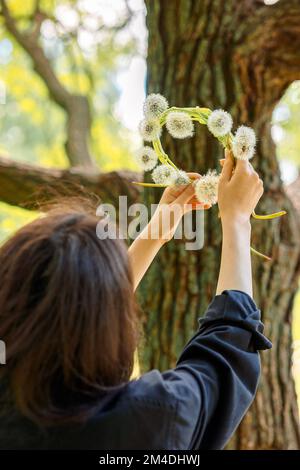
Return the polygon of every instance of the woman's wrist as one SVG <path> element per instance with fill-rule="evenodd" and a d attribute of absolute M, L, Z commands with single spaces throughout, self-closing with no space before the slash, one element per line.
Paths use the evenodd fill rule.
<path fill-rule="evenodd" d="M 223 235 L 225 231 L 226 232 L 236 232 L 241 233 L 241 232 L 245 234 L 249 233 L 249 237 L 251 233 L 251 226 L 250 219 L 249 219 L 242 217 L 221 217 Z"/>
<path fill-rule="evenodd" d="M 222 232 L 223 232 L 221 265 L 217 289 L 217 294 L 221 293 L 225 290 L 240 290 L 252 296 L 252 285 L 251 262 L 250 246 L 251 230 L 250 219 L 244 218 L 245 219 L 232 217 L 229 219 L 222 219 Z"/>

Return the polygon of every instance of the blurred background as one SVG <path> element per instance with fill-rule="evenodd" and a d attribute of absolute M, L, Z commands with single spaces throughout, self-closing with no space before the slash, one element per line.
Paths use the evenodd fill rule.
<path fill-rule="evenodd" d="M 142 117 L 142 105 L 145 97 L 147 68 L 146 62 L 148 31 L 146 25 L 146 8 L 143 0 L 79 0 L 75 1 L 29 0 L 11 0 L 6 2 L 5 11 L 0 20 L 0 163 L 5 171 L 7 158 L 22 164 L 37 165 L 46 168 L 66 169 L 70 167 L 70 159 L 66 147 L 66 113 L 53 97 L 53 93 L 34 65 L 32 56 L 36 52 L 23 44 L 14 27 L 26 35 L 29 31 L 43 50 L 53 72 L 67 92 L 87 96 L 92 112 L 89 147 L 97 166 L 104 172 L 123 169 L 133 171 L 138 171 L 134 158 L 135 151 L 142 143 L 137 131 L 138 124 Z M 299 214 L 300 210 L 300 180 L 299 176 L 300 152 L 300 79 L 291 83 L 273 110 L 271 126 L 271 133 L 280 167 L 281 179 Z M 20 208 L 21 204 L 13 205 L 0 202 L 0 240 L 5 240 L 21 225 L 36 217 L 36 212 Z M 293 343 L 294 347 L 293 370 L 298 396 L 300 396 L 300 293 L 298 293 L 293 308 Z M 270 8 L 278 2 L 274 0 L 265 0 L 264 4 Z"/>

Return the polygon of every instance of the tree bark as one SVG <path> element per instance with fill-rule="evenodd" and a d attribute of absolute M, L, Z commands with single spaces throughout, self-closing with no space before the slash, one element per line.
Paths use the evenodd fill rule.
<path fill-rule="evenodd" d="M 21 163 L 0 156 L 0 200 L 5 203 L 29 209 L 35 209 L 41 201 L 46 202 L 56 196 L 75 195 L 79 193 L 88 195 L 93 194 L 99 197 L 102 202 L 110 203 L 116 206 L 118 205 L 118 195 L 126 195 L 128 198 L 128 204 L 136 203 L 140 195 L 139 187 L 132 184 L 133 180 L 137 181 L 141 179 L 141 175 L 130 171 L 115 171 L 97 175 L 85 172 L 72 170 L 67 170 L 39 167 L 35 165 Z"/>
<path fill-rule="evenodd" d="M 271 7 L 264 5 L 263 0 L 174 0 L 170 2 L 146 0 L 149 35 L 148 66 L 148 92 L 161 92 L 173 106 L 205 106 L 213 109 L 224 108 L 231 113 L 236 124 L 244 124 L 253 126 L 258 136 L 257 154 L 252 163 L 265 181 L 265 192 L 257 213 L 267 213 L 286 208 L 287 217 L 271 221 L 253 221 L 252 245 L 273 258 L 269 263 L 253 257 L 253 275 L 255 287 L 255 299 L 262 312 L 266 335 L 273 341 L 273 350 L 262 353 L 262 374 L 256 400 L 229 444 L 230 449 L 295 449 L 300 447 L 300 439 L 297 403 L 291 369 L 291 319 L 293 300 L 297 288 L 300 265 L 300 251 L 299 224 L 293 208 L 282 187 L 274 147 L 270 135 L 270 125 L 273 108 L 291 81 L 300 78 L 300 2 L 292 0 L 288 2 L 280 1 Z M 205 214 L 205 245 L 201 251 L 185 251 L 182 241 L 173 242 L 164 247 L 140 288 L 140 294 L 145 315 L 145 334 L 148 339 L 141 354 L 143 369 L 156 368 L 165 369 L 173 366 L 184 345 L 196 329 L 198 317 L 202 315 L 215 293 L 219 265 L 221 236 L 216 207 Z M 217 168 L 222 152 L 219 145 L 203 127 L 198 126 L 194 139 L 177 141 L 168 135 L 163 136 L 164 149 L 182 169 L 203 173 L 209 168 Z M 158 201 L 159 191 L 146 188 L 145 199 L 148 204 Z"/>

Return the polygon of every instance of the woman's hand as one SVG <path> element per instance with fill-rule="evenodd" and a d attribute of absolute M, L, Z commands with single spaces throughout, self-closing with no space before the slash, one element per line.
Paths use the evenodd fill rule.
<path fill-rule="evenodd" d="M 263 193 L 263 184 L 258 175 L 254 170 L 251 164 L 247 161 L 238 160 L 234 169 L 234 161 L 231 153 L 227 151 L 218 188 L 218 202 L 222 224 L 222 235 L 223 233 L 221 264 L 217 288 L 217 294 L 221 294 L 225 290 L 240 290 L 252 296 L 252 279 L 251 264 L 250 245 L 251 227 L 249 219 L 259 200 Z"/>
<path fill-rule="evenodd" d="M 234 169 L 234 161 L 230 151 L 225 152 L 226 157 L 224 162 L 219 184 L 218 189 L 218 202 L 222 223 L 229 221 L 229 223 L 235 221 L 245 222 L 249 221 L 250 217 L 263 193 L 263 183 L 259 176 L 255 171 L 249 161 L 238 160 Z"/>
<path fill-rule="evenodd" d="M 190 184 L 178 187 L 172 186 L 166 188 L 160 200 L 156 210 L 148 225 L 149 237 L 154 239 L 158 239 L 163 243 L 168 241 L 172 238 L 181 219 L 185 214 L 193 210 L 201 210 L 210 208 L 212 205 L 200 203 L 196 197 L 193 184 Z M 187 173 L 191 180 L 200 179 L 201 175 L 197 173 Z"/>

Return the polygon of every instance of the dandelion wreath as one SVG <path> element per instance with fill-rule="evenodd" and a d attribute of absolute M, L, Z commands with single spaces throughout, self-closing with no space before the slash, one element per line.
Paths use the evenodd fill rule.
<path fill-rule="evenodd" d="M 219 140 L 223 147 L 231 151 L 235 159 L 250 160 L 255 154 L 256 136 L 253 129 L 243 125 L 239 127 L 234 134 L 232 133 L 233 121 L 229 113 L 221 109 L 212 111 L 208 108 L 194 107 L 179 108 L 175 107 L 169 107 L 168 102 L 162 95 L 153 93 L 147 96 L 143 106 L 144 118 L 139 125 L 139 130 L 143 140 L 153 144 L 143 146 L 136 154 L 137 161 L 144 171 L 152 171 L 152 183 L 133 182 L 137 184 L 148 187 L 165 187 L 173 185 L 179 186 L 192 183 L 195 187 L 195 194 L 200 202 L 213 205 L 217 203 L 217 193 L 219 178 L 217 171 L 211 169 L 199 180 L 191 181 L 186 172 L 178 168 L 164 150 L 160 138 L 164 124 L 167 130 L 173 138 L 180 139 L 188 138 L 194 136 L 194 121 L 207 126 L 208 130 Z M 254 211 L 252 216 L 257 219 L 268 220 L 287 214 L 284 210 L 268 215 L 257 215 Z M 254 253 L 266 259 L 270 258 L 251 248 Z"/>

